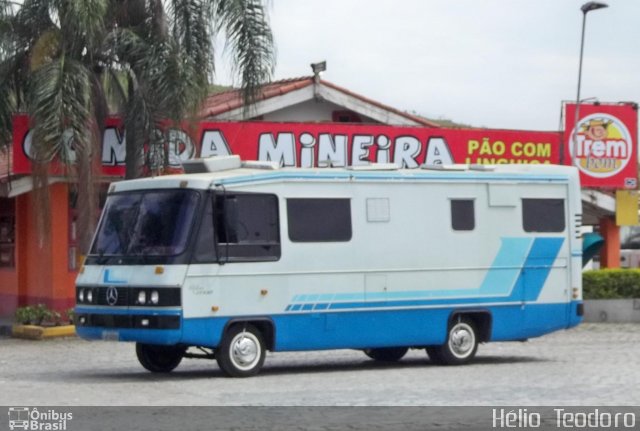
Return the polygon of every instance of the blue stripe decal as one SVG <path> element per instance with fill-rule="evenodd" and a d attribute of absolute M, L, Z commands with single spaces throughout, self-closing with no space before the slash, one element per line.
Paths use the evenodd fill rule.
<path fill-rule="evenodd" d="M 524 270 L 520 273 L 519 281 L 515 284 L 519 288 L 525 288 L 524 297 L 524 301 L 535 301 L 537 300 L 547 278 L 551 268 L 559 252 L 565 238 L 537 238 L 534 242 L 533 246 L 525 263 Z"/>
<path fill-rule="evenodd" d="M 526 263 L 527 255 L 530 251 L 534 242 L 534 238 L 501 238 L 502 243 L 501 247 L 478 292 L 479 295 L 494 295 L 499 296 L 508 295 L 513 289 L 523 267 Z"/>
<path fill-rule="evenodd" d="M 286 307 L 285 312 L 317 310 L 338 310 L 384 308 L 414 307 L 455 304 L 475 304 L 495 302 L 517 302 L 537 300 L 553 265 L 564 242 L 564 238 L 509 238 L 501 238 L 501 246 L 481 285 L 477 288 L 463 289 L 386 292 L 368 292 L 365 299 L 365 293 L 318 294 L 296 295 L 292 298 L 292 303 Z"/>
<path fill-rule="evenodd" d="M 481 180 L 502 181 L 553 182 L 569 182 L 570 176 L 557 174 L 551 175 L 520 174 L 506 173 L 479 173 L 468 171 L 461 173 L 454 172 L 442 173 L 416 170 L 411 172 L 389 171 L 385 173 L 377 172 L 349 171 L 335 171 L 327 170 L 327 172 L 308 173 L 288 172 L 280 172 L 265 174 L 244 175 L 236 177 L 216 179 L 216 184 L 230 185 L 244 183 L 252 183 L 264 181 L 291 180 L 306 180 L 310 179 L 321 180 L 387 180 L 391 179 L 400 180 L 432 180 L 465 181 Z"/>

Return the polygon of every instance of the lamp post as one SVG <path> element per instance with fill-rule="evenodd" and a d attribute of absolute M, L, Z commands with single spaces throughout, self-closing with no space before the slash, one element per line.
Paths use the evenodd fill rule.
<path fill-rule="evenodd" d="M 608 5 L 604 3 L 594 1 L 590 1 L 581 6 L 581 10 L 583 14 L 581 37 L 578 78 L 576 102 L 575 112 L 574 131 L 577 126 L 579 118 L 580 99 L 581 83 L 582 67 L 585 35 L 586 17 L 588 12 L 608 7 Z M 575 148 L 576 138 L 576 133 L 573 133 L 573 138 L 572 140 Z M 561 154 L 561 161 L 564 157 L 564 154 Z"/>

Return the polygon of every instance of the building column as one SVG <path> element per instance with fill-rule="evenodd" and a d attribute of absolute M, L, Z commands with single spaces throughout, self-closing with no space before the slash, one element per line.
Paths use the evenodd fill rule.
<path fill-rule="evenodd" d="M 600 234 L 604 240 L 604 245 L 601 251 L 600 258 L 600 264 L 601 268 L 620 268 L 620 231 L 619 226 L 616 225 L 614 217 L 604 217 L 600 219 Z"/>

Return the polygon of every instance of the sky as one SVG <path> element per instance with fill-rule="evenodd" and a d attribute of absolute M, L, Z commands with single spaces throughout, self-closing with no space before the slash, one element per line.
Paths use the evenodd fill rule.
<path fill-rule="evenodd" d="M 310 63 L 326 60 L 328 69 L 321 75 L 323 79 L 393 107 L 435 119 L 444 118 L 478 127 L 532 130 L 558 130 L 560 126 L 561 101 L 576 100 L 581 31 L 583 16 L 580 7 L 585 0 L 268 0 L 268 10 L 277 50 L 277 62 L 274 80 L 311 75 Z M 587 13 L 581 93 L 581 99 L 596 97 L 600 102 L 640 101 L 640 0 L 603 0 L 610 7 Z M 228 84 L 233 80 L 221 72 L 218 78 Z"/>

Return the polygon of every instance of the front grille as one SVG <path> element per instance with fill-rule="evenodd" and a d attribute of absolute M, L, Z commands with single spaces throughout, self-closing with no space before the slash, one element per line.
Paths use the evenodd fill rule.
<path fill-rule="evenodd" d="M 96 290 L 98 290 L 97 301 L 97 305 L 125 306 L 129 304 L 129 293 L 130 289 L 123 287 L 108 286 L 106 287 L 100 287 Z M 117 294 L 117 299 L 115 303 L 109 303 L 107 296 L 107 292 L 114 289 Z"/>
<path fill-rule="evenodd" d="M 76 286 L 76 300 L 78 305 L 93 305 L 123 307 L 129 306 L 168 307 L 177 307 L 181 305 L 181 288 L 175 288 L 122 287 L 113 286 Z M 153 291 L 158 291 L 159 303 L 153 304 L 148 301 Z M 138 303 L 138 296 L 140 291 L 145 291 L 147 300 L 145 304 Z M 80 291 L 83 291 L 83 301 L 80 301 Z M 91 291 L 91 301 L 88 300 L 89 294 Z M 112 301 L 115 296 L 115 302 Z"/>

